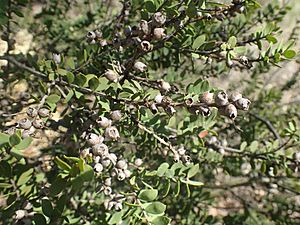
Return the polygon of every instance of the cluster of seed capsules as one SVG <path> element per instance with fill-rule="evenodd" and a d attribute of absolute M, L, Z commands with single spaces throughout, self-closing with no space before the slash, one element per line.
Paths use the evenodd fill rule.
<path fill-rule="evenodd" d="M 151 21 L 141 20 L 138 25 L 125 27 L 123 34 L 118 32 L 115 36 L 111 44 L 110 43 L 102 38 L 102 33 L 99 31 L 89 31 L 86 36 L 88 42 L 94 44 L 99 42 L 101 46 L 105 46 L 110 44 L 114 47 L 120 50 L 124 48 L 129 46 L 134 47 L 142 52 L 146 53 L 152 51 L 154 45 L 149 42 L 153 40 L 156 41 L 161 40 L 167 37 L 165 30 L 164 25 L 166 21 L 166 17 L 162 12 L 157 12 L 153 14 Z M 107 79 L 113 82 L 118 82 L 121 78 L 120 74 L 115 70 L 109 69 L 103 74 Z M 135 61 L 130 65 L 126 66 L 132 67 L 134 71 L 139 72 L 145 72 L 147 69 L 147 65 L 140 61 Z"/>
<path fill-rule="evenodd" d="M 16 129 L 21 129 L 22 131 L 22 138 L 26 138 L 32 136 L 34 136 L 37 132 L 39 130 L 45 127 L 45 122 L 49 117 L 51 114 L 49 109 L 45 108 L 44 107 L 40 108 L 29 107 L 26 112 L 27 115 L 28 116 L 18 121 L 17 125 L 14 127 L 12 127 L 4 132 L 10 135 L 11 135 L 15 133 Z"/>
<path fill-rule="evenodd" d="M 97 176 L 101 177 L 103 181 L 102 185 L 99 187 L 99 191 L 102 191 L 109 199 L 105 205 L 106 209 L 111 209 L 114 207 L 115 210 L 122 210 L 122 204 L 123 198 L 121 195 L 113 193 L 112 186 L 112 180 L 115 179 L 119 181 L 122 181 L 131 176 L 131 172 L 128 168 L 128 163 L 126 160 L 119 157 L 116 154 L 109 151 L 109 147 L 103 142 L 110 141 L 117 141 L 120 137 L 118 129 L 111 124 L 122 119 L 122 114 L 120 110 L 115 110 L 110 113 L 110 119 L 103 116 L 96 121 L 100 128 L 104 129 L 104 136 L 94 133 L 90 133 L 86 135 L 86 140 L 88 147 L 84 148 L 80 153 L 80 156 L 93 166 L 95 172 Z"/>

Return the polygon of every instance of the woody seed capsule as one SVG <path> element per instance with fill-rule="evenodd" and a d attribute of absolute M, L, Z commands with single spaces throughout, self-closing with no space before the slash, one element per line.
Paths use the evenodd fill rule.
<path fill-rule="evenodd" d="M 153 35 L 156 40 L 160 40 L 166 37 L 165 30 L 164 28 L 155 28 L 153 31 Z"/>
<path fill-rule="evenodd" d="M 204 103 L 208 105 L 210 105 L 214 103 L 214 93 L 207 92 L 203 92 L 205 93 L 202 93 L 199 97 L 200 102 Z"/>
<path fill-rule="evenodd" d="M 114 121 L 118 121 L 122 118 L 122 114 L 120 110 L 114 110 L 116 111 L 112 111 L 110 114 L 112 120 Z"/>
<path fill-rule="evenodd" d="M 102 143 L 103 139 L 103 137 L 101 137 L 96 134 L 92 133 L 88 134 L 88 135 L 86 139 L 88 144 L 90 145 L 94 145 Z"/>
<path fill-rule="evenodd" d="M 117 179 L 120 181 L 123 181 L 126 177 L 125 173 L 121 170 L 119 170 L 117 175 Z"/>
<path fill-rule="evenodd" d="M 104 73 L 104 76 L 109 80 L 116 83 L 117 82 L 119 81 L 119 74 L 115 71 L 110 69 L 108 70 Z"/>
<path fill-rule="evenodd" d="M 221 91 L 217 93 L 214 99 L 217 106 L 223 106 L 228 104 L 228 97 L 226 93 L 227 92 Z"/>
<path fill-rule="evenodd" d="M 238 92 L 232 92 L 229 97 L 230 101 L 235 102 L 240 99 L 242 98 L 242 94 Z"/>
<path fill-rule="evenodd" d="M 116 139 L 120 138 L 119 132 L 117 128 L 113 126 L 111 127 L 106 128 L 105 133 L 105 137 L 112 140 L 118 140 Z"/>
<path fill-rule="evenodd" d="M 25 118 L 21 120 L 18 122 L 19 127 L 23 129 L 29 129 L 32 125 L 31 121 L 29 119 Z"/>
<path fill-rule="evenodd" d="M 155 99 L 154 99 L 157 104 L 161 104 L 163 99 L 163 96 L 160 94 L 159 94 L 155 96 Z"/>
<path fill-rule="evenodd" d="M 112 123 L 113 122 L 109 119 L 105 117 L 101 117 L 97 120 L 97 124 L 98 123 L 100 127 L 105 128 L 110 127 Z"/>
<path fill-rule="evenodd" d="M 237 117 L 237 111 L 236 107 L 232 104 L 228 104 L 230 105 L 225 106 L 224 112 L 225 116 L 226 116 L 233 120 Z"/>
<path fill-rule="evenodd" d="M 148 23 L 146 20 L 141 20 L 139 24 L 139 27 L 142 33 L 146 35 L 147 35 L 151 32 L 148 31 L 150 31 Z"/>
<path fill-rule="evenodd" d="M 38 115 L 38 112 L 36 108 L 29 107 L 26 112 L 28 116 L 33 118 L 34 117 Z"/>
<path fill-rule="evenodd" d="M 39 116 L 44 117 L 48 117 L 50 114 L 50 110 L 49 110 L 45 108 L 41 108 L 41 110 L 40 108 L 38 112 Z"/>
<path fill-rule="evenodd" d="M 200 111 L 202 116 L 209 116 L 211 112 L 209 107 L 200 106 L 199 108 L 199 112 Z"/>
<path fill-rule="evenodd" d="M 249 99 L 244 98 L 240 98 L 240 99 L 236 101 L 236 106 L 237 108 L 245 111 L 249 110 L 249 109 L 251 102 Z"/>
<path fill-rule="evenodd" d="M 152 50 L 153 46 L 149 43 L 151 42 L 146 41 L 142 41 L 140 45 L 140 47 L 144 52 L 148 52 Z"/>
<path fill-rule="evenodd" d="M 173 116 L 176 112 L 175 108 L 172 106 L 167 106 L 165 109 L 166 113 L 171 116 Z"/>
<path fill-rule="evenodd" d="M 116 163 L 116 167 L 119 169 L 127 169 L 128 166 L 125 160 L 120 160 Z"/>
<path fill-rule="evenodd" d="M 167 92 L 171 90 L 171 85 L 167 82 L 163 80 L 160 80 L 159 83 L 159 85 L 162 90 Z"/>
<path fill-rule="evenodd" d="M 143 160 L 139 158 L 137 158 L 137 160 L 136 158 L 134 162 L 135 166 L 137 166 L 138 167 L 142 165 L 143 164 Z"/>
<path fill-rule="evenodd" d="M 153 16 L 153 19 L 154 25 L 159 26 L 163 25 L 164 24 L 166 20 L 166 16 L 160 12 L 156 12 Z"/>
<path fill-rule="evenodd" d="M 147 68 L 146 64 L 143 63 L 139 61 L 137 61 L 136 63 L 135 61 L 133 68 L 138 72 L 144 72 Z"/>
<path fill-rule="evenodd" d="M 109 150 L 107 146 L 108 145 L 102 144 L 104 143 L 100 143 L 92 146 L 93 152 L 94 155 L 103 157 L 108 155 L 109 154 Z"/>
<path fill-rule="evenodd" d="M 89 31 L 86 36 L 88 40 L 92 40 L 96 38 L 96 33 L 93 31 Z"/>
<path fill-rule="evenodd" d="M 157 108 L 155 103 L 152 103 L 150 107 L 152 113 L 155 114 L 158 112 L 158 108 Z"/>
<path fill-rule="evenodd" d="M 102 164 L 98 163 L 97 162 L 94 166 L 94 169 L 96 173 L 99 173 L 103 171 L 103 167 Z"/>

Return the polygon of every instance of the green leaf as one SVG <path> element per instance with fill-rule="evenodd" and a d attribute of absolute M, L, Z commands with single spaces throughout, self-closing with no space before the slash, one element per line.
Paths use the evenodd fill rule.
<path fill-rule="evenodd" d="M 36 225 L 46 225 L 47 223 L 46 219 L 43 215 L 39 213 L 35 213 L 33 217 L 33 221 L 34 221 Z"/>
<path fill-rule="evenodd" d="M 233 48 L 236 46 L 237 42 L 237 40 L 235 36 L 231 36 L 228 41 L 228 44 Z"/>
<path fill-rule="evenodd" d="M 23 139 L 20 143 L 13 147 L 17 148 L 15 149 L 21 150 L 25 149 L 30 146 L 30 145 L 33 140 L 31 137 L 26 137 L 28 138 Z"/>
<path fill-rule="evenodd" d="M 54 160 L 58 166 L 59 167 L 64 170 L 69 171 L 71 170 L 71 166 L 67 163 L 58 157 L 56 156 Z"/>
<path fill-rule="evenodd" d="M 192 47 L 193 49 L 197 49 L 202 46 L 206 39 L 206 36 L 205 35 L 201 35 L 197 37 L 194 41 Z"/>
<path fill-rule="evenodd" d="M 162 163 L 157 170 L 157 176 L 162 177 L 165 173 L 169 167 L 169 164 L 165 162 L 166 163 Z"/>
<path fill-rule="evenodd" d="M 67 78 L 67 79 L 69 83 L 73 83 L 75 79 L 75 77 L 73 73 L 71 72 L 69 72 L 66 74 Z"/>
<path fill-rule="evenodd" d="M 152 1 L 148 0 L 150 1 L 146 1 L 144 6 L 147 11 L 151 13 L 154 13 L 156 10 L 156 6 L 153 1 Z"/>
<path fill-rule="evenodd" d="M 154 218 L 151 222 L 152 225 L 169 225 L 171 221 L 171 219 L 165 216 L 158 216 Z"/>
<path fill-rule="evenodd" d="M 1 161 L 0 162 L 0 177 L 10 177 L 11 175 L 11 167 L 9 163 L 3 160 Z"/>
<path fill-rule="evenodd" d="M 66 104 L 67 103 L 71 100 L 74 95 L 74 91 L 72 89 L 70 90 L 69 91 L 63 102 Z"/>
<path fill-rule="evenodd" d="M 283 54 L 284 56 L 285 57 L 288 59 L 294 58 L 296 56 L 296 52 L 293 50 L 286 50 L 286 52 L 285 50 Z"/>
<path fill-rule="evenodd" d="M 51 196 L 55 196 L 59 194 L 66 186 L 67 183 L 66 180 L 60 177 L 57 177 L 53 182 L 50 187 L 49 191 Z"/>
<path fill-rule="evenodd" d="M 33 168 L 30 169 L 22 173 L 17 182 L 17 186 L 20 186 L 28 182 L 32 176 L 32 174 L 34 170 Z"/>
<path fill-rule="evenodd" d="M 53 207 L 49 199 L 42 199 L 42 210 L 45 215 L 49 217 L 51 217 L 53 213 Z"/>
<path fill-rule="evenodd" d="M 21 141 L 20 135 L 19 137 L 17 134 L 14 134 L 9 137 L 9 142 L 10 146 L 14 146 L 20 143 Z"/>
<path fill-rule="evenodd" d="M 152 202 L 154 203 L 150 203 L 145 209 L 145 210 L 147 213 L 156 214 L 160 214 L 164 213 L 166 209 L 166 205 L 160 202 Z"/>
<path fill-rule="evenodd" d="M 193 165 L 191 168 L 191 170 L 190 168 L 187 174 L 187 177 L 190 178 L 196 175 L 199 171 L 199 164 L 195 164 L 197 165 Z"/>
<path fill-rule="evenodd" d="M 98 78 L 94 77 L 90 79 L 88 83 L 90 89 L 94 91 L 96 91 L 99 85 L 99 81 Z"/>
<path fill-rule="evenodd" d="M 65 61 L 65 64 L 66 68 L 75 69 L 75 65 L 74 58 L 72 57 L 67 57 Z"/>
<path fill-rule="evenodd" d="M 138 198 L 147 202 L 152 201 L 156 199 L 158 195 L 158 190 L 154 189 L 145 189 L 147 190 L 143 190 L 139 193 Z"/>
<path fill-rule="evenodd" d="M 118 212 L 114 213 L 108 222 L 108 224 L 117 224 L 121 221 L 123 213 L 122 211 L 120 212 Z"/>
<path fill-rule="evenodd" d="M 266 36 L 266 38 L 270 44 L 271 43 L 276 44 L 278 42 L 276 38 L 273 36 L 269 34 L 269 35 Z"/>
<path fill-rule="evenodd" d="M 61 97 L 60 96 L 56 94 L 51 94 L 53 95 L 49 95 L 46 99 L 46 102 L 51 104 L 55 104 L 59 101 Z"/>
<path fill-rule="evenodd" d="M 59 68 L 58 70 L 57 68 L 57 73 L 62 76 L 66 76 L 68 73 L 68 71 L 64 69 Z"/>
<path fill-rule="evenodd" d="M 185 180 L 184 178 L 180 178 L 180 180 L 183 184 L 184 183 L 194 186 L 202 186 L 205 184 L 199 181 Z"/>
<path fill-rule="evenodd" d="M 4 133 L 0 133 L 0 145 L 5 144 L 3 143 L 8 143 L 9 141 L 10 136 L 9 135 Z"/>
<path fill-rule="evenodd" d="M 86 76 L 82 74 L 78 74 L 75 78 L 75 83 L 80 86 L 82 87 L 86 84 L 87 80 Z"/>

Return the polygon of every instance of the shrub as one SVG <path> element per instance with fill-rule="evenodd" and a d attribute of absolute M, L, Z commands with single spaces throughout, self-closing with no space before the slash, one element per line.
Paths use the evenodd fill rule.
<path fill-rule="evenodd" d="M 2 36 L 0 121 L 1 125 L 0 142 L 1 155 L 0 170 L 0 217 L 3 224 L 180 224 L 299 224 L 300 207 L 299 200 L 299 114 L 296 100 L 284 105 L 283 98 L 297 88 L 299 65 L 296 72 L 289 76 L 283 67 L 297 54 L 293 48 L 297 39 L 299 23 L 287 30 L 281 31 L 282 22 L 290 9 L 290 5 L 274 2 L 267 4 L 253 0 L 212 1 L 200 0 L 165 1 L 157 0 L 107 1 L 54 1 L 1 0 L 0 21 Z M 277 72 L 276 86 L 269 88 L 270 79 Z"/>

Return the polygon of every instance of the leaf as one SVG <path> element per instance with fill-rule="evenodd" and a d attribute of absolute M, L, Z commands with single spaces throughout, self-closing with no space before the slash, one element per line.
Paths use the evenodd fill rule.
<path fill-rule="evenodd" d="M 166 205 L 160 202 L 152 202 L 154 203 L 150 203 L 145 209 L 145 210 L 147 213 L 156 214 L 160 214 L 164 213 L 166 209 Z"/>
<path fill-rule="evenodd" d="M 0 133 L 0 145 L 5 144 L 3 143 L 8 143 L 9 141 L 10 136 L 9 135 L 4 133 Z"/>
<path fill-rule="evenodd" d="M 162 163 L 157 170 L 157 176 L 162 177 L 166 171 L 169 167 L 169 164 L 165 162 L 166 163 Z"/>
<path fill-rule="evenodd" d="M 284 57 L 286 57 L 288 59 L 294 58 L 296 56 L 296 52 L 293 50 L 287 50 L 283 52 Z"/>
<path fill-rule="evenodd" d="M 32 176 L 31 176 L 34 170 L 33 168 L 30 169 L 22 173 L 17 182 L 17 186 L 20 186 L 28 182 Z"/>
<path fill-rule="evenodd" d="M 41 225 L 45 225 L 47 224 L 46 219 L 43 215 L 39 213 L 35 213 L 33 217 L 33 222 L 34 220 L 35 224 Z"/>
<path fill-rule="evenodd" d="M 82 74 L 78 74 L 75 78 L 75 83 L 81 87 L 83 87 L 87 81 L 87 80 L 86 76 Z"/>
<path fill-rule="evenodd" d="M 231 36 L 228 41 L 228 44 L 233 48 L 236 46 L 237 42 L 237 40 L 235 36 Z"/>
<path fill-rule="evenodd" d="M 67 163 L 58 157 L 56 156 L 54 160 L 58 166 L 59 167 L 63 170 L 69 171 L 71 170 L 71 166 Z"/>
<path fill-rule="evenodd" d="M 11 175 L 11 167 L 9 163 L 3 160 L 1 161 L 0 162 L 0 177 L 10 177 Z"/>
<path fill-rule="evenodd" d="M 269 35 L 266 36 L 266 38 L 270 44 L 271 43 L 276 44 L 278 42 L 276 38 L 273 36 L 269 34 Z"/>
<path fill-rule="evenodd" d="M 49 199 L 42 199 L 42 210 L 45 215 L 49 217 L 51 217 L 53 213 L 53 207 Z"/>
<path fill-rule="evenodd" d="M 74 95 L 74 91 L 72 89 L 70 90 L 69 91 L 63 102 L 64 103 L 66 104 L 67 103 L 71 100 Z"/>
<path fill-rule="evenodd" d="M 66 180 L 60 177 L 57 177 L 53 182 L 50 187 L 49 191 L 51 196 L 55 196 L 59 194 L 66 186 L 67 183 Z"/>
<path fill-rule="evenodd" d="M 73 83 L 75 79 L 75 77 L 73 73 L 72 72 L 68 72 L 66 76 L 67 76 L 67 79 L 69 83 Z"/>
<path fill-rule="evenodd" d="M 30 145 L 33 140 L 31 137 L 26 137 L 28 138 L 23 139 L 20 143 L 13 147 L 17 148 L 15 149 L 21 150 L 25 149 L 30 146 Z"/>
<path fill-rule="evenodd" d="M 117 224 L 121 221 L 123 213 L 122 211 L 120 212 L 118 212 L 114 213 L 108 222 L 108 224 Z"/>
<path fill-rule="evenodd" d="M 158 195 L 158 190 L 154 189 L 145 189 L 147 190 L 143 190 L 139 193 L 138 198 L 147 202 L 152 201 L 156 199 Z"/>
<path fill-rule="evenodd" d="M 96 91 L 99 85 L 99 81 L 98 78 L 94 77 L 90 79 L 88 83 L 90 89 L 94 91 Z"/>
<path fill-rule="evenodd" d="M 194 41 L 192 47 L 193 49 L 197 49 L 202 46 L 206 39 L 206 36 L 205 35 L 201 35 L 197 37 Z"/>
<path fill-rule="evenodd" d="M 144 6 L 147 11 L 151 13 L 154 13 L 156 11 L 156 7 L 154 3 L 155 2 L 148 0 L 150 1 L 146 1 Z"/>
<path fill-rule="evenodd" d="M 165 216 L 158 216 L 154 218 L 151 222 L 152 225 L 169 225 L 171 221 L 171 219 Z"/>
<path fill-rule="evenodd" d="M 9 142 L 10 146 L 14 146 L 20 143 L 21 141 L 20 135 L 19 137 L 17 134 L 14 134 L 9 137 Z"/>
<path fill-rule="evenodd" d="M 202 186 L 205 184 L 199 181 L 185 180 L 184 178 L 180 178 L 180 181 L 183 183 L 188 184 L 194 186 Z"/>
<path fill-rule="evenodd" d="M 56 94 L 51 94 L 53 95 L 49 95 L 46 99 L 46 102 L 51 104 L 55 104 L 59 101 L 61 97 L 60 96 Z"/>
<path fill-rule="evenodd" d="M 199 171 L 199 164 L 195 164 L 197 165 L 193 165 L 189 171 L 188 170 L 187 177 L 190 178 L 196 175 Z"/>

